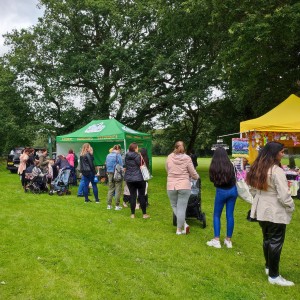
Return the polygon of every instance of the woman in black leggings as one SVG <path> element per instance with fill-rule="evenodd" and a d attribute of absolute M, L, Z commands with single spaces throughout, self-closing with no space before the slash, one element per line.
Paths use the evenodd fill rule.
<path fill-rule="evenodd" d="M 135 218 L 135 212 L 137 196 L 137 191 L 139 195 L 140 204 L 143 214 L 143 218 L 146 219 L 150 217 L 146 212 L 146 199 L 145 195 L 146 181 L 144 181 L 140 168 L 141 164 L 141 156 L 138 152 L 138 145 L 135 143 L 131 143 L 125 157 L 125 166 L 126 170 L 124 178 L 127 184 L 130 194 L 131 218 Z"/>

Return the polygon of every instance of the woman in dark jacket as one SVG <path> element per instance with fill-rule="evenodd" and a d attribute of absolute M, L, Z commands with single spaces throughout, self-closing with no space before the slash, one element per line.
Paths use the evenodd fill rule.
<path fill-rule="evenodd" d="M 84 183 L 83 193 L 85 198 L 85 202 L 91 202 L 88 198 L 88 191 L 89 183 L 91 183 L 92 184 L 93 192 L 95 199 L 96 203 L 99 203 L 98 192 L 97 184 L 94 182 L 94 178 L 96 174 L 96 172 L 95 167 L 93 162 L 94 158 L 93 153 L 93 148 L 91 147 L 89 143 L 85 143 L 82 148 L 80 156 L 80 169 Z"/>
<path fill-rule="evenodd" d="M 146 219 L 150 217 L 146 212 L 146 200 L 145 195 L 146 183 L 143 178 L 140 168 L 141 164 L 141 156 L 138 152 L 138 145 L 135 143 L 131 143 L 129 146 L 129 150 L 126 154 L 125 159 L 125 166 L 126 170 L 124 178 L 127 184 L 130 194 L 131 218 L 135 218 L 135 211 L 136 205 L 137 193 L 138 191 L 140 201 L 140 205 L 143 213 L 143 218 Z"/>

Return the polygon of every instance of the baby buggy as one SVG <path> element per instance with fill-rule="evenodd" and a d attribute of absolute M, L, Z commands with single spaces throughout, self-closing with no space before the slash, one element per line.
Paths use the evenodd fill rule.
<path fill-rule="evenodd" d="M 69 190 L 69 182 L 70 178 L 71 170 L 70 168 L 62 168 L 61 170 L 60 168 L 58 175 L 51 183 L 51 188 L 49 192 L 49 195 L 53 195 L 55 192 L 60 196 L 66 194 L 66 195 L 70 195 L 71 193 Z"/>
<path fill-rule="evenodd" d="M 198 220 L 202 223 L 202 228 L 206 228 L 206 217 L 204 212 L 202 212 L 201 207 L 201 182 L 200 178 L 196 180 L 191 179 L 191 194 L 189 198 L 187 207 L 186 212 L 186 219 L 192 218 L 196 218 Z M 173 214 L 173 225 L 176 226 L 177 224 L 177 219 L 174 213 Z"/>
<path fill-rule="evenodd" d="M 47 174 L 42 173 L 41 169 L 39 167 L 35 166 L 31 166 L 26 169 L 25 174 L 25 192 L 31 191 L 33 193 L 38 194 L 42 192 L 46 192 L 48 191 L 47 184 Z"/>

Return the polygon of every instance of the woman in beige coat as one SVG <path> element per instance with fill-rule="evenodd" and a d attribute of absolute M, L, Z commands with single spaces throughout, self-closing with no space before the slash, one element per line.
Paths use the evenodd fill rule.
<path fill-rule="evenodd" d="M 292 286 L 294 283 L 283 278 L 279 273 L 279 265 L 281 252 L 285 237 L 286 225 L 290 223 L 291 218 L 294 207 L 294 203 L 289 192 L 287 180 L 284 172 L 280 166 L 280 161 L 284 154 L 283 144 L 276 142 L 268 142 L 261 151 L 251 167 L 247 177 L 247 183 L 252 187 L 251 190 L 254 195 L 254 199 L 251 210 L 251 218 L 257 219 L 262 229 L 263 237 L 263 249 L 265 260 L 265 271 L 268 276 L 269 283 L 284 286 Z"/>
<path fill-rule="evenodd" d="M 197 180 L 199 177 L 195 169 L 191 159 L 185 152 L 184 143 L 181 141 L 176 142 L 174 151 L 168 157 L 166 163 L 166 169 L 168 174 L 167 181 L 167 192 L 173 211 L 177 218 L 177 229 L 176 234 L 178 235 L 185 234 L 189 233 L 189 227 L 185 221 L 186 210 L 190 194 L 191 194 L 191 185 L 190 178 Z"/>

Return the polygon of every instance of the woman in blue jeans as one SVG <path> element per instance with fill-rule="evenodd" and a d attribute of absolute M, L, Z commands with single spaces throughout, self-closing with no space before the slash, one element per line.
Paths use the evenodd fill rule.
<path fill-rule="evenodd" d="M 234 210 L 235 204 L 238 194 L 237 194 L 235 174 L 233 165 L 230 160 L 224 148 L 220 147 L 215 150 L 209 170 L 210 181 L 213 182 L 216 189 L 216 193 L 214 207 L 214 214 L 213 218 L 214 230 L 214 238 L 206 243 L 208 244 L 206 245 L 217 248 L 221 248 L 220 237 L 220 232 L 221 224 L 220 220 L 223 209 L 226 204 L 227 235 L 224 241 L 224 245 L 228 248 L 232 248 L 232 243 L 231 238 L 233 233 L 234 225 Z"/>

